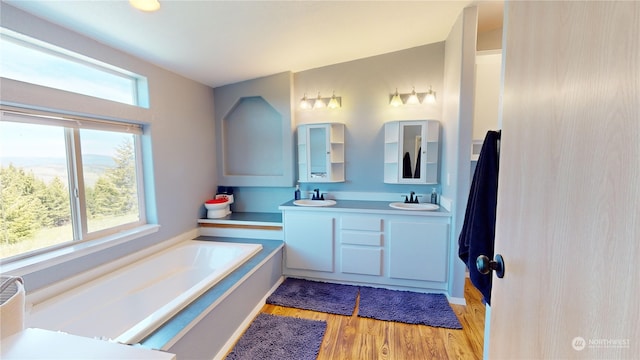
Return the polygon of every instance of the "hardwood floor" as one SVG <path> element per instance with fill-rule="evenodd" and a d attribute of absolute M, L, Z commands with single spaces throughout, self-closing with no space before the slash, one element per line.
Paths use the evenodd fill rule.
<path fill-rule="evenodd" d="M 465 288 L 466 306 L 458 305 L 451 305 L 463 327 L 463 330 L 456 330 L 375 320 L 357 317 L 357 306 L 353 316 L 343 316 L 277 306 L 267 304 L 261 309 L 263 313 L 327 321 L 327 328 L 317 359 L 393 359 L 402 360 L 425 359 L 482 359 L 485 309 L 480 293 L 473 287 L 467 278 Z"/>

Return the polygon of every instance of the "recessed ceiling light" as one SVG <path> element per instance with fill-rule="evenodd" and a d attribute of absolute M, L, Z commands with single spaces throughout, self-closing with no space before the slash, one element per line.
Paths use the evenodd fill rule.
<path fill-rule="evenodd" d="M 142 11 L 149 12 L 157 11 L 160 8 L 160 4 L 158 0 L 129 0 L 129 2 L 133 7 Z"/>

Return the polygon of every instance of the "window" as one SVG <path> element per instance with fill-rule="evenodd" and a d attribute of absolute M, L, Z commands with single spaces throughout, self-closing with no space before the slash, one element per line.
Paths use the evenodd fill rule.
<path fill-rule="evenodd" d="M 144 77 L 116 67 L 14 32 L 0 27 L 0 47 L 2 51 L 0 58 L 0 76 L 6 78 L 67 91 L 137 106 L 148 108 L 147 83 Z"/>
<path fill-rule="evenodd" d="M 41 252 L 46 248 L 65 246 L 78 241 L 90 240 L 144 224 L 146 220 L 145 216 L 140 139 L 143 130 L 139 125 L 92 119 L 53 116 L 2 109 L 0 120 L 0 258 L 21 257 Z"/>

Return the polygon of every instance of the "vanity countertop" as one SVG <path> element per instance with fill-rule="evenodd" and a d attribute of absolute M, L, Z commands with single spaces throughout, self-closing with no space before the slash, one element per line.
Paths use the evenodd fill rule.
<path fill-rule="evenodd" d="M 279 206 L 279 210 L 294 211 L 324 211 L 328 212 L 332 211 L 349 212 L 360 212 L 365 211 L 369 213 L 377 213 L 389 215 L 431 216 L 446 217 L 450 217 L 452 214 L 441 206 L 438 210 L 433 211 L 417 210 L 402 210 L 392 208 L 388 205 L 392 202 L 386 201 L 374 201 L 352 200 L 336 200 L 336 204 L 331 206 L 318 206 L 314 207 L 293 205 L 294 199 Z"/>

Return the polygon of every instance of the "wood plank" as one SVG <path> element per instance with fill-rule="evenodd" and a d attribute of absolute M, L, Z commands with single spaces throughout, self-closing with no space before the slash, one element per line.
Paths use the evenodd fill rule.
<path fill-rule="evenodd" d="M 278 231 L 282 230 L 282 226 L 278 225 L 272 225 L 274 226 L 266 225 L 259 225 L 237 224 L 231 224 L 209 223 L 200 223 L 199 225 L 200 227 L 219 228 L 242 229 L 270 230 Z"/>

